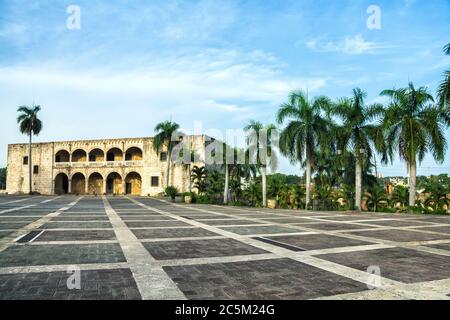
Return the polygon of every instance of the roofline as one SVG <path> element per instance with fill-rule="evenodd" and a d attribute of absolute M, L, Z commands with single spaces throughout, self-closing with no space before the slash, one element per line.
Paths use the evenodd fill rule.
<path fill-rule="evenodd" d="M 153 137 L 130 137 L 126 138 L 109 138 L 91 139 L 69 140 L 54 141 L 42 142 L 32 142 L 32 144 L 43 144 L 64 143 L 75 143 L 84 142 L 89 143 L 102 142 L 106 140 L 113 141 L 126 141 L 140 139 L 144 139 L 151 140 L 155 138 Z M 30 143 L 10 143 L 12 144 L 8 144 L 8 146 L 27 145 Z M 199 134 L 201 135 L 188 135 L 186 136 L 193 137 L 210 137 L 204 134 Z"/>

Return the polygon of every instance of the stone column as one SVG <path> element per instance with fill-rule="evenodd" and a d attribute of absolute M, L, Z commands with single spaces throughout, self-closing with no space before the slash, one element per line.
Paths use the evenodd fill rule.
<path fill-rule="evenodd" d="M 102 194 L 106 194 L 107 179 L 105 177 L 103 180 Z"/>
<path fill-rule="evenodd" d="M 71 194 L 72 192 L 72 181 L 70 178 L 68 181 L 68 194 Z"/>
<path fill-rule="evenodd" d="M 88 194 L 89 194 L 89 179 L 87 176 L 85 183 L 85 193 Z"/>

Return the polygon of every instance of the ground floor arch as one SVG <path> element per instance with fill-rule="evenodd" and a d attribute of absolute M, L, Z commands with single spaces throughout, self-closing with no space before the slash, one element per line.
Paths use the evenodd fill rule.
<path fill-rule="evenodd" d="M 103 193 L 103 179 L 102 175 L 96 172 L 97 173 L 93 173 L 89 176 L 88 185 L 88 192 L 89 194 L 100 195 Z"/>
<path fill-rule="evenodd" d="M 60 173 L 55 177 L 54 184 L 54 193 L 59 195 L 62 194 L 67 194 L 69 190 L 69 181 L 68 176 L 64 173 Z"/>
<path fill-rule="evenodd" d="M 116 172 L 112 172 L 107 176 L 106 181 L 106 193 L 109 194 L 122 194 L 123 192 L 123 188 L 122 179 L 121 175 Z"/>
<path fill-rule="evenodd" d="M 86 180 L 85 176 L 81 173 L 76 173 L 72 176 L 71 187 L 71 192 L 74 194 L 85 194 L 86 192 Z"/>
<path fill-rule="evenodd" d="M 128 174 L 127 175 L 125 179 L 125 192 L 126 194 L 135 195 L 141 195 L 142 185 L 142 180 L 141 175 L 135 172 L 132 172 Z"/>

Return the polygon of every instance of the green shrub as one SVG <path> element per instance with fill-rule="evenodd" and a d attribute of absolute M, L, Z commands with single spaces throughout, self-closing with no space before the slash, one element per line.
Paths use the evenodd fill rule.
<path fill-rule="evenodd" d="M 178 195 L 178 191 L 176 187 L 172 186 L 169 186 L 165 188 L 165 195 L 170 197 L 172 200 L 173 201 L 174 201 L 176 196 Z"/>

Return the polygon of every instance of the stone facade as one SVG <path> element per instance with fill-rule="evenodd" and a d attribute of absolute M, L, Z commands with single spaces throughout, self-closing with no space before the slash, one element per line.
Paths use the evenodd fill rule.
<path fill-rule="evenodd" d="M 165 153 L 164 148 L 158 155 L 153 147 L 153 138 L 135 138 L 96 140 L 87 140 L 39 143 L 32 143 L 33 191 L 46 195 L 71 193 L 78 194 L 108 194 L 157 195 L 164 191 L 166 161 L 164 157 Z M 28 144 L 9 144 L 8 151 L 7 194 L 27 193 L 29 189 L 28 174 Z M 189 192 L 189 165 L 177 164 L 172 164 L 170 172 L 170 185 L 177 187 L 180 192 Z M 194 150 L 197 157 L 196 162 L 190 165 L 204 166 L 206 140 L 210 139 L 203 135 L 179 137 L 184 143 Z"/>

